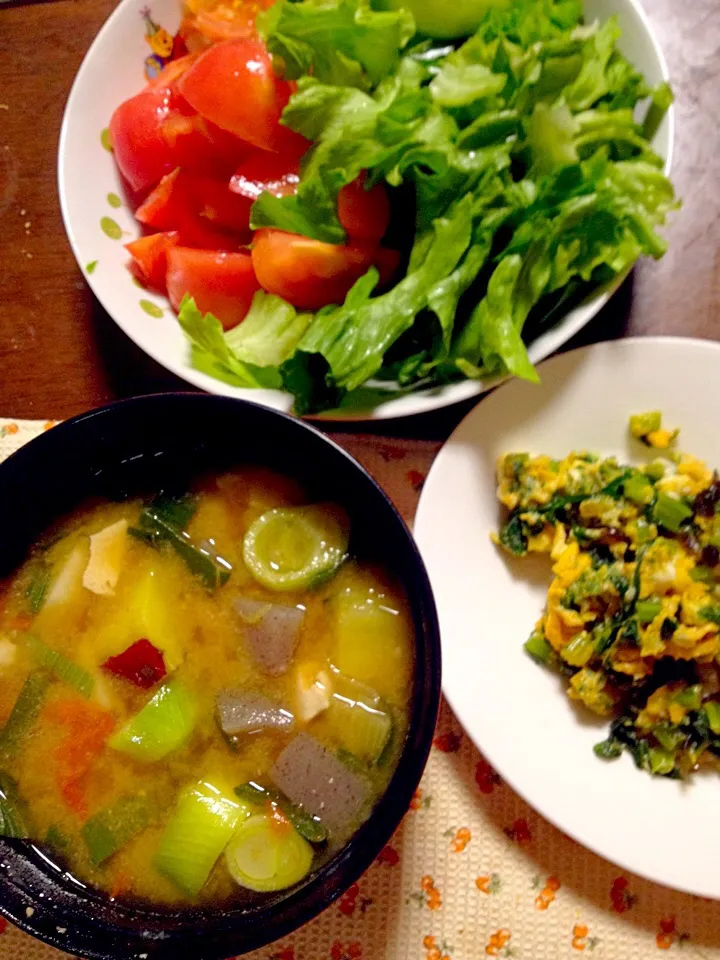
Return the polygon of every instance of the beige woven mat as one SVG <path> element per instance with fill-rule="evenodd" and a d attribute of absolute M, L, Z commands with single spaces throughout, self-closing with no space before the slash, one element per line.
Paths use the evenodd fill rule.
<path fill-rule="evenodd" d="M 443 706 L 432 755 L 412 807 L 390 844 L 363 878 L 321 916 L 294 935 L 249 956 L 251 960 L 482 960 L 487 957 L 512 957 L 527 960 L 569 960 L 587 954 L 608 960 L 658 960 L 668 950 L 686 957 L 720 960 L 720 904 L 666 890 L 626 873 L 586 851 L 540 818 L 499 779 L 467 740 L 448 708 Z M 65 955 L 39 944 L 8 925 L 0 939 L 0 960 L 51 960 Z M 0 420 L 0 460 L 52 423 Z"/>

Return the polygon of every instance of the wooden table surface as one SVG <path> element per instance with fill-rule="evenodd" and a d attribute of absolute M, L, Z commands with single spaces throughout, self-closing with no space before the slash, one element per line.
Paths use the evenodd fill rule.
<path fill-rule="evenodd" d="M 74 76 L 91 41 L 117 0 L 53 0 L 33 3 L 0 2 L 0 416 L 61 419 L 120 397 L 187 387 L 141 353 L 115 325 L 94 298 L 76 264 L 64 232 L 56 189 L 56 150 L 63 110 Z M 668 231 L 670 251 L 660 263 L 643 262 L 612 301 L 572 345 L 627 335 L 675 334 L 720 340 L 720 0 L 643 0 L 668 61 L 677 103 L 677 130 L 673 178 L 684 205 Z M 414 512 L 420 483 L 439 447 L 472 404 L 462 404 L 434 414 L 369 426 L 328 430 L 375 474 L 409 520 Z"/>

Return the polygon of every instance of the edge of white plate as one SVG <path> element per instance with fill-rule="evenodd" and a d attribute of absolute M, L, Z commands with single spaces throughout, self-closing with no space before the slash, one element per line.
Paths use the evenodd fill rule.
<path fill-rule="evenodd" d="M 492 748 L 488 749 L 471 734 L 463 718 L 463 711 L 447 686 L 443 676 L 442 689 L 443 695 L 466 734 L 476 747 L 501 774 L 507 785 L 539 815 L 563 833 L 604 860 L 659 885 L 697 896 L 720 901 L 720 890 L 713 891 L 687 883 L 679 884 L 668 879 L 661 879 L 642 872 L 636 865 L 614 854 L 611 858 L 598 846 L 582 838 L 546 811 L 543 804 L 536 803 L 502 771 L 502 759 L 494 756 Z M 700 348 L 720 354 L 720 342 L 697 338 L 668 335 L 633 337 L 616 340 L 605 340 L 550 357 L 537 366 L 540 374 L 545 366 L 559 362 L 569 362 L 595 350 L 611 348 L 617 350 L 644 348 L 650 345 L 661 345 Z M 423 498 L 433 483 L 433 473 L 445 447 L 445 443 L 432 464 L 424 483 L 412 528 L 432 584 L 432 578 L 428 562 L 425 558 L 419 530 L 423 522 Z M 491 396 L 494 400 L 505 392 L 525 385 L 523 381 L 511 380 L 496 389 L 463 417 L 446 442 L 449 444 L 463 435 L 467 423 Z M 438 607 L 442 648 L 442 610 Z"/>

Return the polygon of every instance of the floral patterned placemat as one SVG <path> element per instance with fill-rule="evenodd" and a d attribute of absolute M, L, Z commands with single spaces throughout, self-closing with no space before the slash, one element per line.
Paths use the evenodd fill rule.
<path fill-rule="evenodd" d="M 358 883 L 314 921 L 291 936 L 248 956 L 249 960 L 482 960 L 489 957 L 529 960 L 570 960 L 584 954 L 607 960 L 656 960 L 670 951 L 701 960 L 720 960 L 720 903 L 670 891 L 619 870 L 574 842 L 541 818 L 505 785 L 468 740 L 447 706 L 443 705 L 428 766 L 406 817 L 389 844 Z M 0 920 L 0 960 L 51 960 L 67 956 L 35 941 Z M 38 433 L 53 426 L 53 422 L 0 419 L 0 461 Z"/>

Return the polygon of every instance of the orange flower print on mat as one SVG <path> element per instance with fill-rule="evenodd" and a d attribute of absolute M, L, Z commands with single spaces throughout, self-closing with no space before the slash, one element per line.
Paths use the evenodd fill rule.
<path fill-rule="evenodd" d="M 419 907 L 426 906 L 431 910 L 438 910 L 442 905 L 442 899 L 439 891 L 435 886 L 433 878 L 429 874 L 422 877 L 420 885 L 421 891 L 414 892 L 409 895 L 407 902 L 413 900 Z"/>
<path fill-rule="evenodd" d="M 681 946 L 688 942 L 690 938 L 688 933 L 680 933 L 677 928 L 675 916 L 670 916 L 660 920 L 659 926 L 659 930 L 656 936 L 656 944 L 659 950 L 668 950 L 676 943 Z"/>
<path fill-rule="evenodd" d="M 475 887 L 481 892 L 487 895 L 492 895 L 498 893 L 501 887 L 501 882 L 499 874 L 495 873 L 491 873 L 493 874 L 480 876 L 475 879 Z"/>
<path fill-rule="evenodd" d="M 610 893 L 612 908 L 616 913 L 621 914 L 630 909 L 637 901 L 637 897 L 629 891 L 629 884 L 627 879 L 623 876 L 619 876 L 613 882 Z"/>
<path fill-rule="evenodd" d="M 556 894 L 561 885 L 559 880 L 554 875 L 547 878 L 545 885 L 535 898 L 534 905 L 537 910 L 544 911 L 548 909 L 551 904 L 555 899 Z M 538 887 L 540 882 L 539 878 L 537 878 L 536 887 Z"/>
<path fill-rule="evenodd" d="M 432 797 L 429 795 L 424 795 L 422 788 L 417 788 L 415 791 L 411 800 L 409 809 L 413 811 L 422 809 L 426 809 L 431 806 Z"/>
<path fill-rule="evenodd" d="M 509 957 L 513 955 L 513 951 L 508 945 L 511 938 L 511 932 L 506 929 L 500 929 L 491 935 L 488 942 L 485 947 L 485 954 L 492 957 Z"/>
<path fill-rule="evenodd" d="M 504 828 L 504 832 L 510 840 L 519 844 L 527 843 L 532 840 L 532 835 L 526 820 L 523 818 L 518 818 L 513 823 L 511 827 Z"/>
<path fill-rule="evenodd" d="M 351 942 L 346 945 L 339 941 L 335 941 L 332 945 L 330 954 L 331 960 L 361 960 L 362 956 L 362 948 L 359 942 L 355 941 Z"/>
<path fill-rule="evenodd" d="M 0 439 L 1 439 L 7 436 L 18 434 L 19 428 L 16 423 L 10 423 L 0 428 Z"/>
<path fill-rule="evenodd" d="M 398 864 L 400 858 L 398 852 L 390 845 L 386 845 L 381 851 L 376 860 L 377 864 L 383 864 L 392 867 Z"/>
<path fill-rule="evenodd" d="M 481 793 L 487 794 L 491 794 L 496 786 L 500 784 L 500 778 L 493 768 L 484 759 L 480 759 L 476 765 L 475 772 L 475 781 Z"/>
<path fill-rule="evenodd" d="M 435 886 L 432 876 L 426 875 L 421 879 L 421 887 L 427 898 L 427 905 L 428 909 L 435 910 L 439 909 L 442 904 L 441 896 L 439 891 Z"/>
<path fill-rule="evenodd" d="M 572 933 L 572 945 L 573 949 L 579 952 L 589 951 L 593 951 L 600 941 L 599 938 L 589 935 L 588 927 L 583 923 L 576 923 L 573 928 Z"/>
<path fill-rule="evenodd" d="M 51 429 L 58 424 L 59 421 L 55 420 L 47 420 L 43 426 L 43 430 L 46 431 Z"/>
<path fill-rule="evenodd" d="M 452 852 L 458 854 L 463 852 L 466 848 L 471 839 L 471 831 L 466 827 L 462 827 L 456 831 L 452 837 L 450 845 Z"/>
<path fill-rule="evenodd" d="M 436 938 L 431 935 L 426 935 L 423 940 L 423 946 L 427 952 L 425 960 L 451 960 L 451 953 L 452 949 L 444 940 L 438 945 Z"/>
<path fill-rule="evenodd" d="M 441 752 L 448 753 L 454 753 L 458 751 L 460 747 L 462 739 L 462 735 L 453 731 L 449 731 L 435 736 L 433 740 L 433 746 Z"/>

